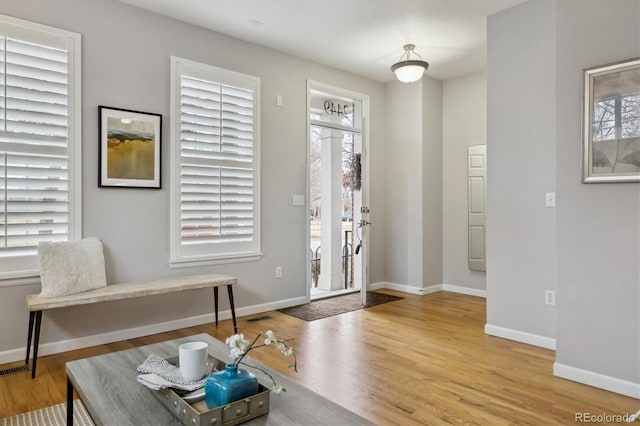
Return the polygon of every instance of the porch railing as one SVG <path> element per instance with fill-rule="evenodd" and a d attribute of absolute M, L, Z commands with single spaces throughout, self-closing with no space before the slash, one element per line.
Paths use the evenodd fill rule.
<path fill-rule="evenodd" d="M 344 230 L 344 242 L 342 248 L 342 262 L 341 271 L 344 276 L 344 288 L 347 289 L 353 285 L 354 271 L 354 259 L 353 246 L 350 240 L 350 234 L 352 234 L 352 230 Z M 311 256 L 311 270 L 312 284 L 315 289 L 318 285 L 318 281 L 321 270 L 321 246 L 319 246 L 314 250 L 310 248 Z"/>

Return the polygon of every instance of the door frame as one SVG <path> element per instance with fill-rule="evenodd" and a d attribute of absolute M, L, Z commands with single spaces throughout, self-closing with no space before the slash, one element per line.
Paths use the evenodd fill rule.
<path fill-rule="evenodd" d="M 370 199 L 369 186 L 370 177 L 369 168 L 369 121 L 370 101 L 368 95 L 350 90 L 309 79 L 307 79 L 306 90 L 306 158 L 305 219 L 305 230 L 306 272 L 306 293 L 307 301 L 311 301 L 311 289 L 312 285 L 311 274 L 311 258 L 310 249 L 311 239 L 309 229 L 310 192 L 311 180 L 310 172 L 311 146 L 310 134 L 311 128 L 310 112 L 311 102 L 311 90 L 318 90 L 360 101 L 362 105 L 362 113 L 361 138 L 362 142 L 361 165 L 362 172 L 361 196 L 363 206 L 368 205 Z M 361 251 L 362 260 L 360 271 L 361 280 L 360 295 L 362 305 L 366 305 L 366 292 L 368 288 L 369 280 L 368 272 L 369 268 L 369 240 L 368 225 L 361 229 L 362 246 Z M 356 227 L 356 213 L 362 213 L 353 211 L 354 231 Z M 368 214 L 364 217 L 368 222 Z M 355 257 L 355 247 L 353 253 Z"/>

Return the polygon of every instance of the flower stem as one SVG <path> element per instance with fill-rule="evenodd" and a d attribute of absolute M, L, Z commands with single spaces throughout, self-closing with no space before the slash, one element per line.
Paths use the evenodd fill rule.
<path fill-rule="evenodd" d="M 261 335 L 262 333 L 260 332 L 251 343 L 249 346 L 249 349 L 244 352 L 239 358 L 235 360 L 234 365 L 235 366 L 237 367 L 245 356 L 255 347 L 253 346 L 258 339 Z"/>
<path fill-rule="evenodd" d="M 250 367 L 260 371 L 269 377 L 272 382 L 274 386 L 274 389 L 277 385 L 277 383 L 271 374 L 265 370 L 259 367 L 242 362 L 242 364 L 248 367 Z M 282 391 L 286 391 L 286 389 L 282 388 L 281 387 Z"/>

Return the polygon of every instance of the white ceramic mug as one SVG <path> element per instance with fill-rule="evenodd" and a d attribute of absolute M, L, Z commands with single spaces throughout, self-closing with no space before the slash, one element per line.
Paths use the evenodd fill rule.
<path fill-rule="evenodd" d="M 206 365 L 208 350 L 208 344 L 205 342 L 196 342 L 190 342 L 179 345 L 179 360 L 180 372 L 184 379 L 190 382 L 197 381 L 204 377 L 206 370 Z"/>

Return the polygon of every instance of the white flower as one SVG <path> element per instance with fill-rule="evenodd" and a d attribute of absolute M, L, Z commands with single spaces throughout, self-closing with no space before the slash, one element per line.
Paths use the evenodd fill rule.
<path fill-rule="evenodd" d="M 259 337 L 260 337 L 261 333 L 253 340 L 245 339 L 243 334 L 234 334 L 226 339 L 226 343 L 230 348 L 230 355 L 233 360 L 234 358 L 234 365 L 237 366 L 241 364 L 246 354 L 255 348 L 263 346 L 270 346 L 272 345 L 285 356 L 293 356 L 295 361 L 288 367 L 297 372 L 297 368 L 294 351 L 284 343 L 284 341 L 278 340 L 273 331 L 269 330 L 265 333 L 264 345 L 254 346 Z M 267 372 L 256 366 L 250 366 L 262 371 L 270 377 L 274 385 L 272 388 L 272 392 L 279 393 L 287 390 L 281 385 L 277 384 L 272 376 Z"/>
<path fill-rule="evenodd" d="M 275 335 L 272 330 L 267 330 L 266 335 L 264 342 L 265 345 L 268 346 L 272 344 L 276 344 L 277 343 L 277 339 Z"/>
<path fill-rule="evenodd" d="M 236 359 L 240 357 L 250 348 L 251 342 L 244 338 L 243 334 L 236 334 L 231 336 L 226 339 L 226 343 L 231 349 L 230 354 L 233 359 Z"/>
<path fill-rule="evenodd" d="M 271 388 L 272 392 L 277 393 L 281 393 L 282 391 L 286 391 L 286 390 L 282 385 L 276 384 Z"/>
<path fill-rule="evenodd" d="M 226 344 L 230 346 L 232 348 L 240 346 L 238 344 L 239 342 L 244 340 L 244 338 L 243 334 L 234 334 L 226 339 Z"/>
<path fill-rule="evenodd" d="M 238 358 L 243 355 L 243 351 L 237 348 L 232 348 L 230 351 L 230 355 L 234 360 Z"/>

